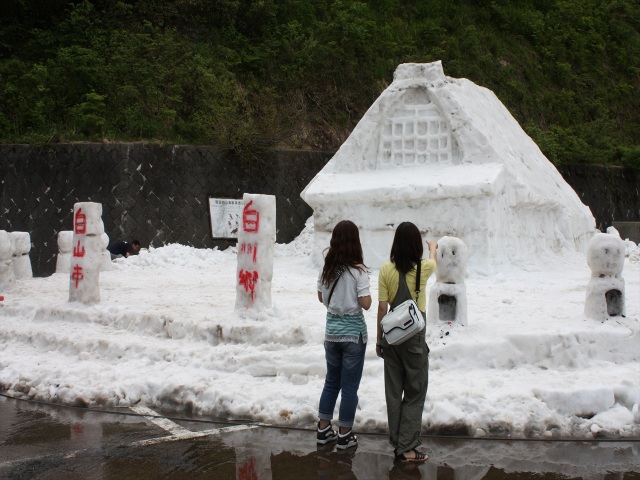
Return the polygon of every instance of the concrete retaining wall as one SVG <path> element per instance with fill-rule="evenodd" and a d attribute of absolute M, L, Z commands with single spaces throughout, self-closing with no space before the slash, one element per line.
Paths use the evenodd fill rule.
<path fill-rule="evenodd" d="M 208 199 L 210 195 L 225 198 L 242 198 L 243 192 L 275 195 L 277 200 L 277 242 L 284 243 L 294 240 L 313 211 L 300 197 L 299 193 L 332 156 L 332 152 L 273 152 L 260 168 L 242 168 L 241 162 L 217 147 L 167 146 L 143 144 L 56 144 L 43 147 L 19 145 L 0 145 L 0 206 L 2 213 L 0 228 L 9 231 L 29 231 L 32 242 L 31 258 L 35 276 L 46 276 L 55 272 L 57 249 L 56 236 L 60 230 L 72 230 L 73 203 L 80 201 L 102 202 L 105 230 L 111 241 L 139 239 L 143 247 L 178 243 L 199 248 L 226 248 L 231 242 L 227 240 L 213 240 L 211 236 Z"/>
<path fill-rule="evenodd" d="M 294 239 L 301 231 L 313 211 L 300 197 L 300 192 L 332 156 L 334 152 L 279 151 L 270 153 L 261 167 L 246 165 L 222 149 L 206 146 L 165 146 L 150 144 L 55 144 L 42 147 L 22 145 L 0 145 L 0 230 L 30 232 L 33 246 L 30 254 L 34 275 L 45 276 L 55 272 L 57 249 L 57 232 L 72 229 L 73 203 L 80 201 L 102 202 L 105 229 L 111 241 L 139 239 L 144 247 L 178 243 L 200 248 L 225 247 L 234 242 L 211 239 L 208 196 L 240 198 L 244 192 L 276 195 L 277 206 L 277 242 L 286 243 Z M 640 221 L 640 172 L 636 170 L 572 165 L 559 167 L 559 171 L 595 215 L 598 228 L 604 230 L 615 221 Z"/>

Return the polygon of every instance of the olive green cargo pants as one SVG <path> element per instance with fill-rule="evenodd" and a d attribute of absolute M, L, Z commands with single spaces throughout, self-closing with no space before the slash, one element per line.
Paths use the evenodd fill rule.
<path fill-rule="evenodd" d="M 390 345 L 383 339 L 382 344 L 383 349 L 385 392 L 387 408 L 390 442 L 394 449 L 394 453 L 397 455 L 417 447 L 422 443 L 420 437 L 423 410 L 428 384 L 428 357 L 429 351 L 425 338 L 426 328 L 402 344 L 394 346 Z"/>

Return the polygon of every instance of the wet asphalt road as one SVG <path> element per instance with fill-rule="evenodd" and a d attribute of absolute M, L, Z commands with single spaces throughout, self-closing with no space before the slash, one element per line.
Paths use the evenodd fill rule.
<path fill-rule="evenodd" d="M 640 441 L 590 442 L 514 441 L 425 438 L 422 448 L 428 452 L 430 459 L 421 466 L 395 464 L 385 435 L 359 434 L 359 447 L 346 451 L 338 451 L 333 448 L 321 449 L 315 445 L 315 431 L 286 429 L 244 424 L 234 425 L 202 419 L 162 418 L 160 414 L 144 407 L 103 411 L 45 405 L 0 397 L 0 479 L 72 479 L 94 480 L 117 479 L 218 479 L 246 480 L 375 479 L 561 479 L 581 478 L 611 480 L 640 480 Z"/>

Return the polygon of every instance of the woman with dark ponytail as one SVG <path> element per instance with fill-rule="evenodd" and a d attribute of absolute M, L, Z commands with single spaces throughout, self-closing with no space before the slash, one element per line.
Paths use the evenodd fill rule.
<path fill-rule="evenodd" d="M 397 460 L 403 462 L 423 462 L 427 460 L 427 454 L 416 449 L 421 443 L 420 434 L 422 422 L 422 416 L 428 383 L 428 357 L 429 349 L 426 343 L 426 328 L 401 344 L 391 345 L 385 340 L 382 334 L 381 320 L 387 313 L 390 306 L 394 308 L 405 300 L 411 298 L 416 302 L 424 318 L 426 318 L 426 284 L 429 277 L 436 269 L 436 256 L 437 242 L 427 242 L 429 249 L 429 260 L 422 259 L 424 249 L 421 235 L 417 226 L 410 222 L 403 222 L 396 229 L 390 255 L 390 260 L 382 265 L 379 272 L 379 302 L 377 316 L 377 333 L 376 354 L 384 359 L 384 378 L 390 440 Z"/>
<path fill-rule="evenodd" d="M 327 373 L 319 404 L 319 419 L 317 431 L 317 443 L 322 445 L 337 440 L 337 448 L 346 449 L 357 445 L 357 438 L 352 431 L 358 399 L 357 393 L 362 375 L 367 339 L 367 329 L 362 309 L 369 310 L 371 303 L 369 276 L 363 261 L 363 254 L 357 226 L 351 221 L 343 220 L 334 227 L 329 248 L 324 261 L 324 265 L 317 282 L 318 298 L 327 308 L 325 336 L 325 354 L 327 366 Z M 339 429 L 337 433 L 332 428 L 331 423 L 335 406 L 340 392 L 341 398 L 338 421 Z"/>

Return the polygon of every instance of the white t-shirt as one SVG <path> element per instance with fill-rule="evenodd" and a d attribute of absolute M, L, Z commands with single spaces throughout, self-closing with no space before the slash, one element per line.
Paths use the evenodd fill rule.
<path fill-rule="evenodd" d="M 337 315 L 348 315 L 361 313 L 362 309 L 358 301 L 358 297 L 370 296 L 370 282 L 368 272 L 359 270 L 353 267 L 348 267 L 339 278 L 331 298 L 331 305 L 327 304 L 330 292 L 333 286 L 333 282 L 327 287 L 321 282 L 322 271 L 320 271 L 317 282 L 317 290 L 322 293 L 323 304 L 327 307 L 328 312 Z"/>

